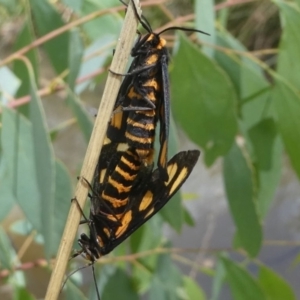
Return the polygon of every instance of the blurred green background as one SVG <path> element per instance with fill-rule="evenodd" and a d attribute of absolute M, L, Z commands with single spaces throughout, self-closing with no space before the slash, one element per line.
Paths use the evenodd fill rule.
<path fill-rule="evenodd" d="M 212 2 L 208 0 L 160 1 L 142 1 L 143 12 L 154 30 L 171 25 L 194 27 L 208 32 L 211 36 L 168 32 L 164 37 L 168 42 L 171 58 L 169 69 L 170 73 L 172 118 L 170 140 L 170 155 L 181 149 L 201 148 L 201 159 L 184 188 L 184 192 L 175 196 L 164 209 L 109 255 L 96 263 L 97 279 L 102 299 L 180 299 L 239 300 L 250 299 L 286 300 L 300 298 L 300 291 L 296 279 L 299 274 L 299 228 L 300 122 L 300 1 L 237 0 Z M 56 253 L 69 209 L 75 186 L 101 97 L 112 56 L 124 18 L 125 8 L 118 0 L 18 0 L 0 0 L 0 116 L 1 120 L 0 161 L 0 299 L 40 299 L 44 297 L 51 272 L 51 263 Z M 60 299 L 95 299 L 95 288 L 89 267 L 70 277 Z M 69 272 L 87 263 L 82 258 L 70 262 Z M 294 223 L 292 234 L 283 224 Z M 78 231 L 89 231 L 83 224 Z"/>

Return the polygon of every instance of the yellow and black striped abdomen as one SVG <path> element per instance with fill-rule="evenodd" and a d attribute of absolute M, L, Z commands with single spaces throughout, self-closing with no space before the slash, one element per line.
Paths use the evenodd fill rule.
<path fill-rule="evenodd" d="M 137 153 L 144 164 L 151 164 L 153 160 L 155 133 L 156 126 L 158 119 L 158 102 L 161 96 L 159 86 L 155 78 L 150 78 L 138 88 L 132 86 L 127 96 L 132 100 L 130 106 L 138 109 L 129 111 L 126 130 L 125 134 L 127 143 L 132 147 L 134 147 Z M 151 102 L 154 109 L 149 109 L 150 105 L 148 104 Z M 149 108 L 144 110 L 143 108 Z"/>
<path fill-rule="evenodd" d="M 104 184 L 102 193 L 100 198 L 101 204 L 100 202 L 101 208 L 100 209 L 102 213 L 111 214 L 112 212 L 117 215 L 122 213 L 126 210 L 128 203 L 128 198 L 133 184 L 136 178 L 141 166 L 141 161 L 135 150 L 131 148 L 123 153 L 113 172 L 109 175 L 107 182 Z"/>

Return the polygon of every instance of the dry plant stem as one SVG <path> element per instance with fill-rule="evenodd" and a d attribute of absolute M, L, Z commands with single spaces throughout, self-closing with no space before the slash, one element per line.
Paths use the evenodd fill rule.
<path fill-rule="evenodd" d="M 104 90 L 102 98 L 91 137 L 84 160 L 80 176 L 91 182 L 106 132 L 108 124 L 122 79 L 120 76 L 109 73 L 107 81 Z M 55 266 L 52 272 L 45 299 L 48 300 L 56 300 L 58 297 L 73 243 L 81 216 L 76 204 L 73 200 L 60 245 L 57 255 Z M 131 5 L 131 3 L 128 8 L 122 30 L 117 44 L 116 49 L 111 66 L 112 70 L 118 73 L 124 73 L 125 69 L 130 53 L 137 28 L 138 23 Z M 88 192 L 88 187 L 84 184 L 83 180 L 79 180 L 76 187 L 75 196 L 81 207 L 84 206 Z M 134 0 L 138 8 L 139 6 L 138 0 Z"/>

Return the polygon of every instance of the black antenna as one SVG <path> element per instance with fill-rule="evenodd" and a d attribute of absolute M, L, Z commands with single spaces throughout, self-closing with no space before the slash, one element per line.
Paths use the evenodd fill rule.
<path fill-rule="evenodd" d="M 142 26 L 148 33 L 152 33 L 153 31 L 151 27 L 151 26 L 148 21 L 143 15 L 141 17 L 138 13 L 137 8 L 133 0 L 130 0 L 132 3 L 133 8 L 136 16 Z M 129 7 L 127 6 L 129 5 L 122 0 L 118 0 L 127 7 Z"/>
<path fill-rule="evenodd" d="M 153 33 L 153 31 L 149 22 L 142 14 L 141 18 L 138 13 L 137 9 L 133 0 L 130 0 L 132 3 L 135 14 L 142 26 L 148 33 Z M 158 36 L 163 33 L 170 30 L 179 30 L 191 32 L 196 32 L 201 33 L 207 35 L 211 35 L 203 31 L 193 28 L 180 27 L 176 26 L 172 26 L 165 29 L 158 33 L 157 34 Z M 128 5 L 122 0 L 119 1 L 124 4 L 127 8 Z"/>
<path fill-rule="evenodd" d="M 96 279 L 95 271 L 94 266 L 94 262 L 93 260 L 92 266 L 92 270 L 94 282 L 96 290 L 96 292 L 98 300 L 100 300 L 100 295 Z"/>
<path fill-rule="evenodd" d="M 203 31 L 193 28 L 180 27 L 176 26 L 171 26 L 173 27 L 169 27 L 163 30 L 156 34 L 159 35 L 167 31 L 172 30 L 179 30 L 191 32 L 196 32 L 201 33 L 207 35 L 211 35 Z"/>

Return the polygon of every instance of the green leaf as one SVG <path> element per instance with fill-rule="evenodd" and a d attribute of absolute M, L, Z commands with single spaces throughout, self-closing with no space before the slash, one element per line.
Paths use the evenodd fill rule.
<path fill-rule="evenodd" d="M 117 269 L 115 273 L 109 279 L 107 283 L 104 288 L 103 294 L 101 297 L 102 300 L 119 299 L 128 299 L 133 300 L 137 299 L 138 300 L 139 298 L 128 275 L 122 270 L 121 269 Z"/>
<path fill-rule="evenodd" d="M 50 250 L 53 244 L 53 230 L 55 222 L 56 222 L 54 212 L 55 198 L 54 200 L 55 192 L 55 161 L 52 147 L 46 123 L 45 115 L 40 98 L 38 97 L 36 88 L 33 77 L 34 76 L 31 70 L 29 71 L 31 82 L 31 99 L 29 109 L 30 107 L 30 119 L 32 123 L 33 146 L 34 150 L 34 155 L 37 178 L 39 193 L 40 194 L 41 208 L 40 216 L 42 221 L 42 231 L 45 241 L 45 247 L 46 255 L 49 257 L 54 254 Z"/>
<path fill-rule="evenodd" d="M 182 285 L 182 278 L 180 273 L 177 269 L 172 262 L 170 255 L 164 254 L 165 255 L 160 255 L 157 263 L 157 267 L 153 276 L 152 286 L 149 291 L 149 300 L 166 300 L 164 299 L 175 300 L 179 299 L 179 289 Z"/>
<path fill-rule="evenodd" d="M 16 200 L 15 196 L 13 192 L 14 187 L 13 186 L 14 184 L 12 178 L 13 180 L 13 175 L 11 171 L 8 166 L 7 162 L 4 158 L 4 154 L 0 154 L 0 186 L 1 204 L 0 217 L 0 221 L 2 221 L 7 215 L 11 210 Z"/>
<path fill-rule="evenodd" d="M 81 12 L 82 2 L 85 0 L 62 0 L 62 1 L 65 5 L 69 7 L 78 13 Z"/>
<path fill-rule="evenodd" d="M 272 270 L 266 266 L 260 265 L 258 280 L 264 291 L 264 292 L 268 297 L 268 299 L 275 300 L 280 300 L 284 299 L 289 300 L 296 300 L 296 297 L 291 287 L 285 280 Z"/>
<path fill-rule="evenodd" d="M 117 268 L 116 264 L 112 265 L 113 264 L 106 264 L 100 267 L 98 267 L 96 263 L 94 266 L 95 268 L 95 272 L 97 285 L 102 299 L 102 297 L 103 291 L 109 280 L 113 277 L 116 272 L 118 268 Z M 88 295 L 88 299 L 97 299 L 96 296 L 96 290 L 94 282 L 92 284 L 91 282 L 91 287 Z M 92 270 L 89 271 L 92 272 Z"/>
<path fill-rule="evenodd" d="M 52 253 L 56 253 L 60 242 L 65 225 L 70 207 L 72 194 L 73 191 L 72 188 L 70 177 L 67 170 L 64 165 L 60 162 L 56 160 L 56 167 L 55 176 L 56 174 L 55 183 L 56 181 L 55 188 L 56 188 L 55 193 L 54 213 L 55 217 L 55 221 L 53 224 L 53 228 L 52 245 L 50 246 L 51 250 L 48 250 Z"/>
<path fill-rule="evenodd" d="M 1 267 L 10 270 L 12 270 L 15 263 L 16 255 L 16 254 L 13 247 L 11 246 L 11 242 L 7 235 L 3 229 L 1 225 L 0 227 L 0 259 Z"/>
<path fill-rule="evenodd" d="M 44 0 L 30 0 L 30 4 L 34 20 L 35 27 L 39 35 L 42 36 L 50 32 L 63 26 L 64 24 L 59 14 L 49 2 Z M 50 40 L 43 45 L 56 72 L 59 74 L 67 69 L 69 60 L 68 55 L 69 33 L 63 33 Z"/>
<path fill-rule="evenodd" d="M 274 195 L 279 183 L 281 174 L 282 156 L 283 145 L 277 131 L 275 123 L 273 119 L 268 118 L 268 119 L 263 120 L 249 130 L 249 136 L 253 146 L 256 159 L 256 167 L 258 172 L 259 182 L 258 199 L 257 203 L 259 212 L 262 217 L 265 217 L 274 199 Z"/>
<path fill-rule="evenodd" d="M 226 277 L 229 283 L 230 288 L 233 295 L 233 300 L 265 300 L 268 298 L 264 294 L 262 289 L 258 283 L 246 270 L 230 260 L 224 257 L 221 258 L 224 265 L 226 272 Z"/>
<path fill-rule="evenodd" d="M 300 95 L 296 91 L 292 89 L 286 84 L 278 79 L 276 79 L 276 83 L 273 89 L 272 97 L 274 101 L 274 105 L 278 118 L 278 125 L 279 131 L 283 140 L 287 152 L 291 161 L 292 165 L 298 176 L 300 179 L 300 159 L 299 155 L 300 151 L 300 109 Z"/>
<path fill-rule="evenodd" d="M 235 143 L 228 154 L 224 159 L 224 175 L 225 187 L 231 213 L 237 228 L 237 232 L 240 242 L 246 251 L 252 256 L 256 256 L 260 249 L 262 241 L 262 230 L 259 217 L 257 211 L 256 202 L 255 187 L 252 178 L 252 174 L 247 164 L 247 162 L 240 148 Z"/>
<path fill-rule="evenodd" d="M 212 287 L 212 295 L 210 299 L 211 300 L 218 300 L 221 293 L 222 287 L 224 282 L 225 276 L 226 275 L 224 266 L 220 257 L 219 256 L 216 264 L 214 277 Z"/>
<path fill-rule="evenodd" d="M 131 235 L 129 240 L 130 242 L 131 252 L 136 253 L 141 252 L 156 248 L 161 245 L 162 239 L 162 234 L 161 229 L 163 222 L 159 216 L 155 216 L 149 220 L 142 226 Z M 152 267 L 154 262 L 156 262 L 156 256 L 145 257 L 145 263 Z M 140 259 L 143 260 L 143 258 Z"/>
<path fill-rule="evenodd" d="M 10 225 L 10 231 L 14 233 L 15 234 L 20 235 L 24 237 L 28 237 L 34 230 L 34 229 L 31 223 L 26 219 L 21 219 L 16 221 Z M 35 244 L 36 243 L 40 245 L 44 245 L 44 240 L 42 235 L 40 234 L 35 234 L 34 237 Z"/>
<path fill-rule="evenodd" d="M 133 233 L 130 237 L 130 243 L 131 251 L 134 253 L 141 252 L 147 250 L 156 248 L 161 242 L 161 233 L 158 228 L 157 223 L 162 224 L 162 222 L 158 220 L 156 215 L 155 217 L 146 222 L 146 223 Z"/>
<path fill-rule="evenodd" d="M 95 40 L 100 38 L 108 34 L 113 35 L 115 40 L 116 40 L 120 31 L 123 21 L 120 15 L 116 13 L 117 14 L 112 14 L 104 15 L 84 24 L 83 27 L 90 39 Z M 82 7 L 82 11 L 83 15 L 86 15 L 96 11 L 108 7 L 101 1 L 84 1 Z M 100 27 L 104 30 L 99 30 Z"/>
<path fill-rule="evenodd" d="M 13 296 L 13 300 L 35 300 L 36 298 L 32 295 L 29 293 L 28 289 L 24 287 L 20 287 L 15 285 L 13 289 L 14 294 Z"/>
<path fill-rule="evenodd" d="M 106 34 L 92 43 L 89 47 L 85 49 L 84 54 L 84 59 L 80 67 L 80 71 L 78 77 L 78 78 L 87 77 L 95 72 L 99 71 L 100 68 L 104 66 L 107 61 L 107 58 L 112 55 L 113 46 L 115 41 L 117 37 L 110 34 Z M 91 78 L 79 84 L 77 84 L 75 90 L 76 94 L 79 94 L 88 87 L 88 85 L 92 82 L 93 78 Z M 101 55 L 96 55 L 97 53 L 101 53 Z"/>
<path fill-rule="evenodd" d="M 195 225 L 195 221 L 189 211 L 184 207 L 183 206 L 184 221 L 186 224 L 192 227 L 196 226 Z"/>
<path fill-rule="evenodd" d="M 73 278 L 67 281 L 64 291 L 66 299 L 69 300 L 87 300 L 89 299 L 85 294 L 78 282 L 74 283 L 72 280 Z M 95 299 L 94 297 L 93 299 Z"/>
<path fill-rule="evenodd" d="M 177 192 L 161 210 L 160 213 L 165 221 L 178 233 L 179 233 L 182 227 L 183 223 L 183 217 L 184 217 L 182 205 L 180 191 L 179 193 Z"/>
<path fill-rule="evenodd" d="M 269 89 L 270 85 L 266 79 L 263 71 L 257 63 L 248 58 L 237 54 L 220 51 L 217 51 L 215 56 L 217 61 L 226 72 L 230 78 L 235 88 L 240 100 L 244 102 L 241 105 L 257 100 L 257 104 L 253 107 L 252 106 L 248 109 L 243 109 L 242 114 L 243 120 L 251 126 L 260 120 L 265 108 L 267 100 L 269 96 L 262 91 Z M 234 38 L 231 34 L 225 31 L 218 32 L 217 45 L 222 47 L 229 48 L 240 51 L 248 51 L 239 40 Z M 255 114 L 251 113 L 250 109 L 253 110 L 257 109 Z"/>
<path fill-rule="evenodd" d="M 4 182 L 0 189 L 4 189 L 9 197 L 14 197 L 16 201 L 22 209 L 28 219 L 39 232 L 42 230 L 41 220 L 40 216 L 41 210 L 40 195 L 38 185 L 33 144 L 32 126 L 27 119 L 15 111 L 3 107 L 3 114 L 2 118 L 3 126 L 1 138 L 2 146 L 2 152 L 3 162 L 6 168 Z"/>
<path fill-rule="evenodd" d="M 233 142 L 235 134 L 237 130 L 237 124 L 235 112 L 236 96 L 233 87 L 224 72 L 214 63 L 204 55 L 185 38 L 181 38 L 179 50 L 174 58 L 174 71 L 171 73 L 172 77 L 172 103 L 176 119 L 187 133 L 191 139 L 203 148 L 205 157 L 204 158 L 206 165 L 211 166 L 218 156 L 221 156 L 228 152 Z M 186 98 L 188 102 L 183 102 Z M 217 82 L 218 88 L 215 87 Z"/>
<path fill-rule="evenodd" d="M 6 97 L 8 96 L 6 95 L 12 95 L 13 97 L 16 93 L 21 83 L 21 82 L 10 69 L 4 66 L 0 68 L 0 104 L 6 104 L 8 103 L 10 99 Z"/>
<path fill-rule="evenodd" d="M 151 219 L 145 224 L 132 234 L 130 238 L 130 247 L 132 253 L 137 253 L 157 248 L 161 245 L 161 231 L 162 221 L 156 216 Z M 153 277 L 153 271 L 157 263 L 158 255 L 150 255 L 145 257 L 137 259 L 138 264 L 133 264 L 132 269 L 132 276 L 137 286 L 139 291 L 146 291 L 149 287 L 150 284 Z"/>
<path fill-rule="evenodd" d="M 70 33 L 69 48 L 69 68 L 68 83 L 71 90 L 74 91 L 75 86 L 77 77 L 79 72 L 82 61 L 83 53 L 83 44 L 81 38 L 77 29 L 73 29 Z"/>
<path fill-rule="evenodd" d="M 191 277 L 184 276 L 183 281 L 184 288 L 186 292 L 188 300 L 205 300 L 206 298 L 205 294 L 201 287 L 197 284 L 194 279 L 190 278 Z"/>
<path fill-rule="evenodd" d="M 89 114 L 87 112 L 85 108 L 79 98 L 70 90 L 68 90 L 68 95 L 67 102 L 68 104 L 71 108 L 75 117 L 76 117 L 79 126 L 87 143 L 88 143 L 90 138 L 93 127 L 93 123 L 91 118 Z"/>
<path fill-rule="evenodd" d="M 18 60 L 14 60 L 13 65 L 13 69 L 14 73 L 18 78 L 22 78 L 21 85 L 16 96 L 20 97 L 29 94 L 30 90 L 30 81 L 26 67 L 22 61 Z M 28 45 L 34 41 L 35 39 L 31 22 L 27 19 L 25 22 L 23 27 L 18 36 L 14 45 L 14 51 L 16 51 L 23 47 Z M 36 47 L 25 54 L 25 55 L 29 60 L 34 70 L 35 78 L 39 78 L 38 75 L 38 60 Z"/>
<path fill-rule="evenodd" d="M 198 38 L 202 41 L 207 43 L 214 44 L 215 42 L 215 23 L 214 25 L 215 20 L 214 1 L 210 0 L 211 1 L 203 0 L 196 0 L 195 3 L 195 27 L 209 34 L 209 36 L 199 33 L 197 33 Z M 212 57 L 215 51 L 216 50 L 212 47 L 203 45 L 203 51 L 207 56 Z"/>
<path fill-rule="evenodd" d="M 16 0 L 0 0 L 0 5 L 2 5 L 8 9 L 8 10 L 13 11 L 14 8 L 16 8 Z"/>
<path fill-rule="evenodd" d="M 283 32 L 281 38 L 279 49 L 277 66 L 278 72 L 282 77 L 299 90 L 300 84 L 300 80 L 299 76 L 300 70 L 300 63 L 299 65 L 300 57 L 299 45 L 300 43 L 300 37 L 298 33 L 300 25 L 300 9 L 293 3 L 288 3 L 283 1 L 277 0 L 273 0 L 275 4 L 279 7 L 281 15 L 281 19 L 283 20 Z"/>

